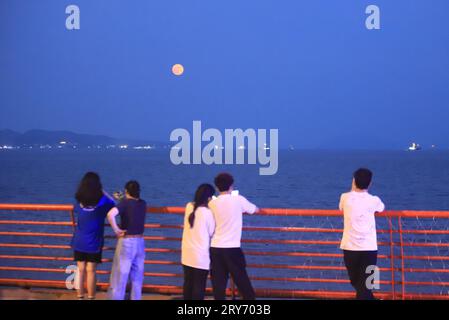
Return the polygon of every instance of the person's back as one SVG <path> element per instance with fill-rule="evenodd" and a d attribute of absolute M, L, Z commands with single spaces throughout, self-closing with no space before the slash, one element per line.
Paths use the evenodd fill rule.
<path fill-rule="evenodd" d="M 122 230 L 126 230 L 126 235 L 140 235 L 144 233 L 144 226 L 145 222 L 146 212 L 147 205 L 145 201 L 141 199 L 125 198 L 117 205 L 120 217 L 120 227 Z"/>
<path fill-rule="evenodd" d="M 107 216 L 112 228 L 118 237 L 110 278 L 109 295 L 109 299 L 119 300 L 123 300 L 125 296 L 127 282 L 129 277 L 131 285 L 131 291 L 130 298 L 133 300 L 140 300 L 141 296 L 144 274 L 145 247 L 144 236 L 144 228 L 146 212 L 146 202 L 140 198 L 140 184 L 133 180 L 126 183 L 125 188 L 125 198 L 115 207 L 110 210 Z M 121 219 L 120 227 L 117 225 L 116 218 L 119 214 Z"/>
<path fill-rule="evenodd" d="M 215 222 L 212 213 L 209 208 L 203 206 L 195 209 L 195 224 L 191 227 L 189 222 L 189 218 L 194 209 L 194 204 L 191 202 L 186 205 L 182 242 L 182 248 L 181 261 L 183 265 L 205 270 L 209 270 L 210 264 L 209 250 L 211 241 L 211 237 L 215 229 Z"/>
<path fill-rule="evenodd" d="M 208 204 L 215 193 L 214 187 L 210 184 L 204 183 L 199 186 L 195 193 L 194 200 L 186 205 L 185 211 L 181 252 L 181 263 L 183 267 L 184 278 L 183 289 L 183 296 L 185 300 L 203 300 L 205 294 L 207 279 L 210 267 L 210 244 L 212 235 L 215 229 L 215 222 L 212 213 L 208 207 Z"/>
<path fill-rule="evenodd" d="M 209 206 L 214 216 L 216 228 L 212 238 L 210 251 L 211 265 L 211 278 L 215 300 L 224 300 L 229 275 L 231 275 L 244 300 L 250 300 L 255 299 L 255 293 L 246 270 L 246 262 L 244 254 L 241 248 L 242 222 L 242 217 L 243 213 L 253 214 L 257 212 L 258 208 L 247 200 L 241 195 L 232 195 L 234 179 L 229 173 L 221 173 L 215 179 L 215 184 L 220 193 L 218 197 L 209 202 Z"/>
<path fill-rule="evenodd" d="M 84 284 L 86 278 L 88 295 L 88 299 L 95 299 L 96 289 L 96 268 L 97 264 L 102 262 L 102 249 L 104 241 L 104 221 L 108 212 L 115 204 L 113 200 L 107 196 L 103 189 L 99 175 L 94 172 L 87 172 L 83 177 L 79 185 L 75 195 L 76 203 L 74 206 L 74 211 L 77 221 L 71 243 L 73 250 L 74 260 L 77 262 L 79 283 L 81 284 L 77 290 L 79 300 L 84 298 L 85 291 Z"/>
<path fill-rule="evenodd" d="M 340 249 L 349 250 L 377 250 L 377 240 L 375 216 L 375 212 L 382 212 L 384 209 L 384 205 L 379 197 L 371 195 L 368 191 L 361 192 L 351 191 L 341 195 L 339 208 L 344 212 L 344 231 Z"/>
<path fill-rule="evenodd" d="M 114 201 L 105 196 L 103 196 L 95 207 L 84 207 L 78 203 L 74 206 L 74 212 L 77 219 L 74 236 L 72 242 L 73 249 L 79 251 L 89 253 L 95 253 L 100 251 L 103 245 L 104 233 L 104 223 L 108 212 L 114 205 Z"/>
<path fill-rule="evenodd" d="M 243 218 L 242 217 L 243 213 L 253 214 L 256 210 L 256 206 L 248 201 L 246 198 L 240 195 L 226 194 L 220 194 L 218 197 L 210 201 L 209 207 L 213 213 L 216 222 L 216 226 L 214 234 L 212 238 L 211 247 L 220 248 L 237 248 L 241 246 L 242 222 Z"/>
<path fill-rule="evenodd" d="M 379 197 L 369 194 L 368 190 L 371 184 L 372 178 L 372 172 L 365 168 L 360 168 L 354 172 L 351 192 L 341 194 L 340 198 L 339 209 L 343 211 L 344 219 L 344 228 L 343 235 L 340 247 L 343 251 L 344 262 L 346 267 L 351 284 L 356 291 L 356 295 L 357 299 L 374 299 L 371 286 L 367 283 L 369 267 L 377 267 L 377 239 L 375 217 L 375 212 L 381 212 L 386 208 Z"/>

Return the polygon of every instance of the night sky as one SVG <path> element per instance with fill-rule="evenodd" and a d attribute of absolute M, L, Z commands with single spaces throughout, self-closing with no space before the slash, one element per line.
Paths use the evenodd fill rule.
<path fill-rule="evenodd" d="M 449 148 L 449 0 L 353 0 L 349 1 L 321 0 L 256 1 L 228 0 L 201 1 L 93 0 L 0 0 L 0 128 L 24 131 L 31 129 L 70 130 L 74 132 L 168 141 L 170 133 L 175 128 L 191 129 L 193 120 L 202 120 L 204 128 L 248 128 L 279 129 L 280 146 L 293 145 L 297 148 L 406 148 L 411 141 Z M 370 4 L 379 5 L 381 12 L 381 30 L 367 30 L 365 26 L 365 8 Z M 81 12 L 81 30 L 67 30 L 65 8 L 70 4 L 78 5 Z M 177 63 L 183 64 L 185 71 L 182 76 L 172 75 L 171 66 Z"/>

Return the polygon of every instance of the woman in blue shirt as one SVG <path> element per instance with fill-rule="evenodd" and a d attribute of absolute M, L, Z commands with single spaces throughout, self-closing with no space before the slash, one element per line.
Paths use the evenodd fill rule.
<path fill-rule="evenodd" d="M 74 211 L 77 218 L 77 222 L 72 242 L 72 247 L 74 251 L 74 260 L 77 261 L 79 286 L 78 293 L 78 298 L 83 300 L 85 291 L 84 286 L 84 280 L 87 279 L 87 285 L 88 299 L 95 299 L 96 287 L 96 265 L 102 261 L 102 249 L 104 241 L 104 227 L 105 219 L 109 210 L 114 207 L 115 204 L 113 200 L 103 192 L 100 178 L 97 173 L 89 172 L 84 175 L 80 183 L 75 196 L 77 202 L 74 207 Z"/>

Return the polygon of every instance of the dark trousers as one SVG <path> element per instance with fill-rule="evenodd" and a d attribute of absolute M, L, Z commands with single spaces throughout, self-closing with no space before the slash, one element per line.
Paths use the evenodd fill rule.
<path fill-rule="evenodd" d="M 373 295 L 372 290 L 368 289 L 366 283 L 367 278 L 370 276 L 370 273 L 366 273 L 368 266 L 377 264 L 377 251 L 354 251 L 344 250 L 344 260 L 351 284 L 356 291 L 356 298 L 360 300 L 370 300 L 375 299 Z"/>
<path fill-rule="evenodd" d="M 241 248 L 210 248 L 211 270 L 211 279 L 213 290 L 215 300 L 225 300 L 226 296 L 226 291 L 229 274 L 231 275 L 241 295 L 244 300 L 255 300 L 255 293 L 247 273 L 246 270 L 246 263 L 244 255 Z"/>
<path fill-rule="evenodd" d="M 207 278 L 209 271 L 195 268 L 183 265 L 184 275 L 184 281 L 183 292 L 184 300 L 203 300 L 204 298 Z"/>

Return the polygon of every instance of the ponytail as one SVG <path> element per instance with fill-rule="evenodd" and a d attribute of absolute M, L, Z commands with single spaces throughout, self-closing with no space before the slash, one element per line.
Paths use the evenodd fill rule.
<path fill-rule="evenodd" d="M 210 198 L 214 195 L 215 191 L 214 187 L 212 185 L 208 184 L 201 184 L 196 191 L 193 203 L 193 210 L 188 217 L 188 221 L 191 229 L 192 227 L 193 229 L 195 218 L 195 213 L 198 208 L 202 206 L 207 207 Z"/>
<path fill-rule="evenodd" d="M 196 203 L 195 202 L 193 210 L 190 214 L 188 218 L 188 223 L 189 221 L 190 228 L 193 228 L 194 224 L 195 216 L 196 209 L 198 208 L 198 204 Z"/>

